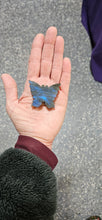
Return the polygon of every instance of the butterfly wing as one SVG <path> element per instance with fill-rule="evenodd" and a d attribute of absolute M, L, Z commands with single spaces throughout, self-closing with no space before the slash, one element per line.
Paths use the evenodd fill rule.
<path fill-rule="evenodd" d="M 56 96 L 57 96 L 59 89 L 60 84 L 55 84 L 49 87 L 49 88 L 51 95 L 53 99 L 53 101 Z"/>
<path fill-rule="evenodd" d="M 48 86 L 47 95 L 47 99 L 45 103 L 48 108 L 53 108 L 54 106 L 54 102 L 53 102 L 56 97 L 57 96 L 60 84 L 55 84 L 53 85 L 49 87 Z"/>
<path fill-rule="evenodd" d="M 38 84 L 29 80 L 31 92 L 33 95 L 37 95 L 42 92 L 41 86 Z"/>
<path fill-rule="evenodd" d="M 37 107 L 41 106 L 42 103 L 40 99 L 39 98 L 39 97 L 42 92 L 42 90 L 39 84 L 36 83 L 29 80 L 31 92 L 33 97 L 33 101 L 32 106 Z"/>

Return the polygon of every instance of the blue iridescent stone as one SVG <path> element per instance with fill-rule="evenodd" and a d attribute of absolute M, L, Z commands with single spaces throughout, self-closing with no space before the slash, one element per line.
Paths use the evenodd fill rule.
<path fill-rule="evenodd" d="M 40 85 L 34 82 L 29 80 L 31 92 L 33 97 L 33 101 L 32 106 L 36 107 L 40 107 L 43 103 L 50 109 L 50 108 L 54 108 L 54 101 L 57 95 L 59 90 L 60 84 L 55 84 L 49 87 L 47 86 L 43 86 L 45 85 L 40 86 Z"/>

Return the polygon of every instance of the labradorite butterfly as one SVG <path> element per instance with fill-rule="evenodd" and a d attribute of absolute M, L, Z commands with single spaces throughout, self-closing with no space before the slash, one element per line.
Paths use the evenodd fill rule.
<path fill-rule="evenodd" d="M 43 103 L 50 109 L 50 108 L 54 108 L 54 99 L 55 99 L 57 95 L 59 90 L 60 84 L 55 84 L 49 87 L 47 86 L 43 86 L 45 85 L 40 86 L 40 85 L 34 82 L 29 80 L 31 92 L 33 97 L 33 101 L 32 106 L 36 107 L 40 107 Z"/>

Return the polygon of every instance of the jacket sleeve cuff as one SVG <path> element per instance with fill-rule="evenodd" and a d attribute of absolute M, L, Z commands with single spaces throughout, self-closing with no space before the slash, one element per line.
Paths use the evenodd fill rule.
<path fill-rule="evenodd" d="M 52 169 L 53 170 L 57 164 L 58 162 L 58 160 L 55 154 L 48 148 L 42 143 L 39 141 L 31 137 L 27 136 L 19 135 L 17 142 L 15 145 L 15 148 L 23 149 L 32 153 L 37 156 L 48 164 Z"/>

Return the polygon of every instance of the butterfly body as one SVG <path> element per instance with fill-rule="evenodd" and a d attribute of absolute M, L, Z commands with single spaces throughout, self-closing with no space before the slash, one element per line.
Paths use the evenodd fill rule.
<path fill-rule="evenodd" d="M 32 106 L 36 107 L 40 107 L 43 103 L 49 108 L 54 108 L 54 100 L 56 97 L 58 93 L 60 84 L 55 84 L 49 87 L 47 86 L 43 86 L 45 85 L 40 86 L 40 85 L 32 81 L 29 81 L 30 85 L 31 92 L 33 97 L 33 101 Z"/>

